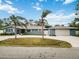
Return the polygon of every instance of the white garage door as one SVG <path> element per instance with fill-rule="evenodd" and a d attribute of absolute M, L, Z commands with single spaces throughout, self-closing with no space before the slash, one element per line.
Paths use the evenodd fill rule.
<path fill-rule="evenodd" d="M 69 30 L 55 30 L 56 37 L 57 36 L 69 36 L 70 34 Z"/>

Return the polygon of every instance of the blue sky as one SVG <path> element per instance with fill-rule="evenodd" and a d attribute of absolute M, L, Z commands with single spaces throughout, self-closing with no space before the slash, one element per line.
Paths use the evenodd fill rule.
<path fill-rule="evenodd" d="M 8 17 L 9 16 L 13 14 L 22 16 L 28 19 L 32 19 L 37 20 L 40 18 L 41 14 L 44 9 L 48 9 L 49 10 L 53 12 L 47 16 L 46 19 L 47 19 L 49 24 L 53 25 L 58 24 L 62 24 L 66 25 L 73 20 L 75 15 L 74 16 L 75 10 L 75 6 L 77 2 L 77 0 L 0 0 L 0 18 Z"/>

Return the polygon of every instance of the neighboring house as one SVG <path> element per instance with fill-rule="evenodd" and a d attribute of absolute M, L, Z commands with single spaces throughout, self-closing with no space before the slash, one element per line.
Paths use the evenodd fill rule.
<path fill-rule="evenodd" d="M 79 30 L 79 29 L 78 29 L 75 27 L 69 27 L 61 26 L 57 26 L 55 27 L 45 28 L 44 26 L 44 34 L 50 36 L 76 36 L 76 34 Z M 42 33 L 41 28 L 43 27 L 39 26 L 27 26 L 27 28 L 23 26 L 18 26 L 16 27 L 17 29 L 17 34 L 24 34 L 37 35 L 41 35 Z M 4 33 L 10 34 L 14 34 L 15 32 L 14 26 L 9 26 L 4 29 Z"/>

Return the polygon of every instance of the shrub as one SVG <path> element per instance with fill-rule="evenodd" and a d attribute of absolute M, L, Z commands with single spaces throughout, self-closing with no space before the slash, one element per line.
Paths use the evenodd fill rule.
<path fill-rule="evenodd" d="M 0 35 L 14 35 L 14 33 L 6 34 L 8 33 L 1 33 Z"/>
<path fill-rule="evenodd" d="M 79 36 L 79 31 L 76 31 L 76 36 Z"/>

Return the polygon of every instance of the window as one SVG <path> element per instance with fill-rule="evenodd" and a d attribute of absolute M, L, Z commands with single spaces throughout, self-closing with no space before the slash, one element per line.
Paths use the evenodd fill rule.
<path fill-rule="evenodd" d="M 8 29 L 6 29 L 6 32 L 8 32 Z"/>
<path fill-rule="evenodd" d="M 8 29 L 8 32 L 10 32 L 10 29 Z"/>
<path fill-rule="evenodd" d="M 43 30 L 47 30 L 49 29 L 45 29 Z"/>
<path fill-rule="evenodd" d="M 38 29 L 32 29 L 32 31 L 38 31 Z"/>
<path fill-rule="evenodd" d="M 27 32 L 28 32 L 32 31 L 28 29 Z"/>
<path fill-rule="evenodd" d="M 40 28 L 39 31 L 42 31 Z"/>
<path fill-rule="evenodd" d="M 13 32 L 13 29 L 10 29 L 11 32 Z"/>
<path fill-rule="evenodd" d="M 8 28 L 7 30 L 6 28 L 6 32 L 13 32 L 13 29 Z"/>

